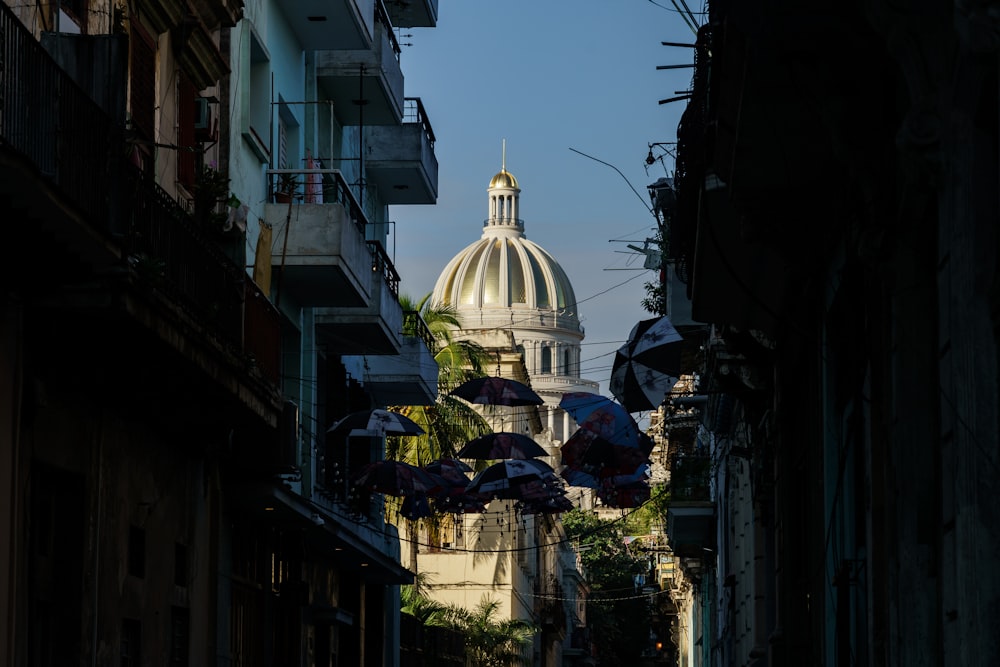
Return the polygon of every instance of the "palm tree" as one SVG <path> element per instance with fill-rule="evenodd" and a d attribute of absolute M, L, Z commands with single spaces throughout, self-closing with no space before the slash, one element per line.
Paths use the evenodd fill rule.
<path fill-rule="evenodd" d="M 404 310 L 418 311 L 438 345 L 433 355 L 439 367 L 438 398 L 435 404 L 428 406 L 396 406 L 392 408 L 417 422 L 426 432 L 420 437 L 391 438 L 387 444 L 387 457 L 417 465 L 424 465 L 435 459 L 455 455 L 455 442 L 462 443 L 489 432 L 489 424 L 469 405 L 447 393 L 466 380 L 484 375 L 484 368 L 493 359 L 486 350 L 474 342 L 466 340 L 455 340 L 453 333 L 461 326 L 452 306 L 431 306 L 429 292 L 416 305 L 408 295 L 400 295 L 400 302 Z"/>
<path fill-rule="evenodd" d="M 470 611 L 457 606 L 450 606 L 440 617 L 446 618 L 451 626 L 465 633 L 466 660 L 469 667 L 510 667 L 524 663 L 523 649 L 531 644 L 539 629 L 534 623 L 520 619 L 496 618 L 500 602 L 485 595 L 474 609 Z"/>
<path fill-rule="evenodd" d="M 449 391 L 468 379 L 483 376 L 486 364 L 493 360 L 486 350 L 472 341 L 456 340 L 452 334 L 460 327 L 454 308 L 447 306 L 432 307 L 429 292 L 417 304 L 407 295 L 401 293 L 399 301 L 404 311 L 418 312 L 430 331 L 436 343 L 435 356 L 439 369 L 437 402 L 428 406 L 395 406 L 390 409 L 408 417 L 420 425 L 426 433 L 416 437 L 391 437 L 387 439 L 386 458 L 421 466 L 437 459 L 455 455 L 455 443 L 463 443 L 491 431 L 487 421 L 466 403 L 449 395 Z M 407 532 L 410 549 L 410 567 L 416 571 L 418 549 L 419 519 L 407 520 Z"/>

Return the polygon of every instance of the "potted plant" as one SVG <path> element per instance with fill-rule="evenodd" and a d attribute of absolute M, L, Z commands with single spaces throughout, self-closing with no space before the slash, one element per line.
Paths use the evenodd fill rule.
<path fill-rule="evenodd" d="M 283 173 L 278 175 L 278 181 L 274 196 L 276 203 L 288 203 L 292 201 L 297 185 L 297 181 L 296 174 L 288 173 Z M 289 165 L 285 165 L 283 169 L 289 169 Z"/>
<path fill-rule="evenodd" d="M 193 186 L 193 216 L 200 226 L 210 229 L 221 229 L 228 217 L 228 213 L 221 210 L 221 206 L 229 197 L 229 178 L 219 170 L 214 162 L 202 166 L 196 176 Z"/>

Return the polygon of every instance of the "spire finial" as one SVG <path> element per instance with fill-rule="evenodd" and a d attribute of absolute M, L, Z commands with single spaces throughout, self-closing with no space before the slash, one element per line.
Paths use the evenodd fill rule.
<path fill-rule="evenodd" d="M 506 159 L 506 140 L 504 137 L 502 140 L 502 166 L 501 171 L 506 171 L 505 165 Z"/>

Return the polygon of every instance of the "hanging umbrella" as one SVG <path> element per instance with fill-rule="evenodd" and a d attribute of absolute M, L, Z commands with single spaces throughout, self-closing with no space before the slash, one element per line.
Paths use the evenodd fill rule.
<path fill-rule="evenodd" d="M 592 431 L 612 444 L 640 447 L 639 427 L 628 411 L 621 405 L 601 395 L 583 392 L 564 393 L 559 406 L 575 420 L 581 429 Z"/>
<path fill-rule="evenodd" d="M 500 377 L 483 377 L 467 381 L 451 391 L 450 395 L 456 396 L 475 404 L 513 406 L 541 405 L 545 401 L 528 386 L 522 383 L 511 379 Z"/>
<path fill-rule="evenodd" d="M 530 437 L 516 433 L 508 432 L 497 432 L 483 435 L 472 440 L 465 444 L 455 455 L 459 458 L 487 460 L 506 459 L 527 459 L 547 455 L 546 451 Z"/>
<path fill-rule="evenodd" d="M 427 471 L 440 476 L 450 483 L 458 485 L 459 483 L 464 488 L 470 480 L 466 473 L 473 471 L 472 467 L 456 458 L 449 458 L 445 457 L 434 461 L 422 467 Z"/>
<path fill-rule="evenodd" d="M 533 481 L 547 482 L 555 479 L 554 470 L 546 464 L 536 459 L 528 459 L 524 460 L 512 459 L 497 462 L 482 471 L 475 476 L 466 488 L 467 492 L 483 494 L 493 497 L 502 498 L 519 498 L 521 493 L 518 487 Z"/>
<path fill-rule="evenodd" d="M 592 473 L 607 463 L 613 455 L 613 444 L 602 438 L 592 431 L 584 429 L 577 429 L 560 448 L 562 455 L 562 463 L 571 468 Z"/>
<path fill-rule="evenodd" d="M 557 494 L 543 500 L 527 500 L 523 502 L 519 509 L 524 514 L 544 514 L 565 512 L 574 509 L 574 503 L 564 494 Z"/>
<path fill-rule="evenodd" d="M 432 462 L 424 466 L 423 469 L 442 478 L 446 484 L 432 494 L 434 511 L 450 513 L 483 512 L 490 498 L 467 492 L 466 489 L 471 479 L 465 474 L 473 470 L 469 465 L 455 458 L 446 457 Z"/>
<path fill-rule="evenodd" d="M 604 504 L 611 507 L 625 509 L 639 507 L 649 499 L 651 495 L 651 491 L 648 484 L 640 483 L 624 487 L 604 487 L 598 491 L 598 496 Z"/>
<path fill-rule="evenodd" d="M 578 487 L 591 488 L 595 489 L 601 486 L 601 482 L 595 474 L 586 472 L 579 469 L 567 466 L 560 471 L 560 475 L 568 485 Z"/>
<path fill-rule="evenodd" d="M 328 433 L 351 436 L 413 435 L 420 435 L 425 432 L 420 426 L 404 415 L 382 409 L 374 409 L 351 413 L 334 423 L 327 431 Z"/>
<path fill-rule="evenodd" d="M 434 514 L 429 502 L 427 494 L 418 493 L 405 497 L 401 505 L 399 512 L 402 516 L 410 520 L 428 517 Z"/>
<path fill-rule="evenodd" d="M 396 496 L 425 495 L 433 493 L 447 484 L 445 480 L 418 467 L 401 461 L 387 460 L 373 462 L 362 467 L 352 478 L 352 485 L 382 494 Z"/>
<path fill-rule="evenodd" d="M 641 321 L 633 328 L 626 343 L 618 349 L 613 364 L 609 388 L 615 398 L 631 412 L 656 409 L 678 381 L 683 339 L 666 316 Z"/>

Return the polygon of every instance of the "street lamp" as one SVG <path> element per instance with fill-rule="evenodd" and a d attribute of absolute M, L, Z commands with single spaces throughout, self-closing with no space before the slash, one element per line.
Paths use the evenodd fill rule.
<path fill-rule="evenodd" d="M 655 163 L 658 159 L 662 159 L 662 156 L 653 156 L 653 148 L 656 147 L 675 146 L 677 142 L 655 142 L 648 144 L 649 152 L 645 159 L 646 165 L 650 166 Z M 667 148 L 663 148 L 664 152 L 670 155 L 676 159 L 676 156 L 673 151 Z"/>

